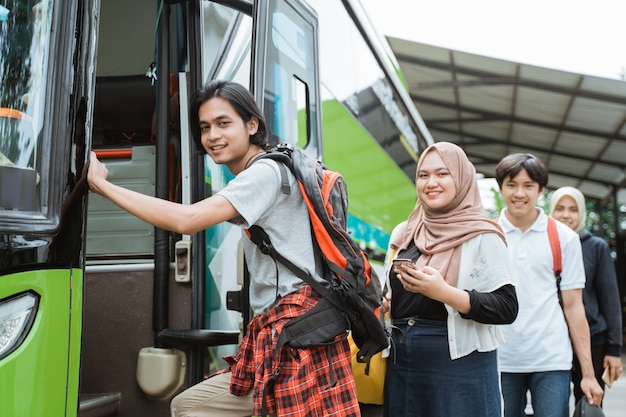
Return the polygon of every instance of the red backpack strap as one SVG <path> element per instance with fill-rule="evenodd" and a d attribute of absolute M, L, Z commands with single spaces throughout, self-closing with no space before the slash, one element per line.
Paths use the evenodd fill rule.
<path fill-rule="evenodd" d="M 559 238 L 557 230 L 556 220 L 552 217 L 548 216 L 548 226 L 547 230 L 551 248 L 553 256 L 554 268 L 553 266 L 555 276 L 560 276 L 562 269 L 561 249 L 560 244 Z"/>
<path fill-rule="evenodd" d="M 557 229 L 556 221 L 553 217 L 549 216 L 547 218 L 548 222 L 548 226 L 547 230 L 553 257 L 553 264 L 554 274 L 556 279 L 557 293 L 560 305 L 563 306 L 560 284 L 561 280 L 562 262 L 560 242 Z"/>

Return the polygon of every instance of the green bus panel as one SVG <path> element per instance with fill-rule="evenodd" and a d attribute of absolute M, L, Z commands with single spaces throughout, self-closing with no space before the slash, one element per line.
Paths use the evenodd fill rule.
<path fill-rule="evenodd" d="M 0 416 L 29 417 L 48 417 L 75 416 L 77 412 L 78 385 L 80 362 L 80 342 L 82 322 L 83 284 L 83 272 L 78 269 L 73 270 L 47 270 L 23 272 L 0 277 L 0 300 L 27 291 L 38 293 L 40 297 L 36 318 L 27 336 L 18 348 L 0 361 Z"/>
<path fill-rule="evenodd" d="M 340 172 L 345 179 L 348 189 L 350 219 L 349 226 L 355 240 L 364 242 L 368 248 L 386 253 L 389 235 L 397 224 L 406 219 L 415 206 L 416 198 L 416 190 L 414 184 L 384 151 L 376 141 L 347 111 L 337 100 L 327 100 L 322 103 L 324 142 L 324 162 L 329 168 Z"/>

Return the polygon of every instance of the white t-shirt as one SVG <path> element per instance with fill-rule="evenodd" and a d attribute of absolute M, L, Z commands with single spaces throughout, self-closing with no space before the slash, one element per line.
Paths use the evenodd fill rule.
<path fill-rule="evenodd" d="M 519 305 L 519 313 L 514 323 L 502 326 L 502 331 L 507 342 L 498 349 L 500 369 L 504 372 L 519 373 L 564 370 L 572 369 L 572 350 L 567 326 L 562 309 L 558 300 L 556 281 L 553 270 L 553 259 L 547 229 L 547 215 L 538 208 L 539 216 L 530 228 L 523 233 L 508 221 L 503 210 L 498 220 L 506 235 Z M 585 276 L 581 247 L 578 235 L 562 223 L 556 222 L 561 246 L 562 262 L 561 291 L 585 287 Z"/>
<path fill-rule="evenodd" d="M 217 193 L 227 199 L 241 215 L 241 219 L 234 219 L 232 222 L 243 228 L 258 225 L 264 229 L 277 252 L 297 266 L 310 273 L 315 271 L 315 264 L 310 223 L 307 209 L 294 176 L 286 169 L 292 193 L 288 195 L 281 192 L 282 178 L 278 163 L 272 160 L 265 159 L 257 161 L 236 176 L 224 189 Z M 254 243 L 242 231 L 244 252 L 250 275 L 250 304 L 253 311 L 260 315 L 277 304 L 277 296 L 281 297 L 295 291 L 304 285 L 303 281 L 281 264 L 276 262 L 268 255 L 262 253 Z M 324 282 L 323 278 L 315 275 L 320 282 Z"/>

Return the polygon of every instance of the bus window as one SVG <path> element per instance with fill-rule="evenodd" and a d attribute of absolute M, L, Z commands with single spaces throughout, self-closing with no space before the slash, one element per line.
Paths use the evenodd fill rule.
<path fill-rule="evenodd" d="M 316 157 L 321 156 L 321 127 L 317 124 L 319 111 L 319 98 L 317 70 L 318 66 L 317 35 L 317 18 L 312 10 L 297 1 L 285 1 L 269 0 L 267 4 L 267 11 L 260 10 L 259 14 L 268 13 L 269 31 L 259 30 L 256 49 L 265 51 L 264 56 L 258 56 L 255 63 L 256 81 L 254 88 L 257 101 L 262 103 L 269 130 L 275 143 L 287 142 L 303 148 Z"/>
<path fill-rule="evenodd" d="M 297 107 L 297 123 L 296 130 L 293 137 L 297 139 L 295 145 L 301 148 L 305 148 L 308 143 L 309 139 L 310 122 L 308 105 L 309 99 L 309 92 L 306 84 L 294 76 L 293 81 L 295 85 L 294 90 L 296 99 L 295 100 Z"/>
<path fill-rule="evenodd" d="M 249 60 L 250 39 L 251 33 L 251 19 L 239 12 L 226 6 L 215 3 L 211 1 L 203 0 L 201 9 L 202 37 L 202 80 L 206 82 L 214 78 L 227 79 L 234 79 L 234 75 L 242 64 Z M 249 70 L 240 81 L 242 85 L 247 84 L 249 77 Z"/>
<path fill-rule="evenodd" d="M 22 161 L 22 155 L 34 154 L 28 151 L 29 146 L 34 143 L 32 120 L 27 114 L 15 109 L 3 107 L 0 111 L 0 209 L 11 210 L 32 211 L 36 210 L 36 193 L 37 175 L 34 169 L 24 165 Z"/>
<path fill-rule="evenodd" d="M 3 3 L 6 10 L 0 21 L 0 204 L 0 210 L 23 212 L 42 211 L 42 197 L 37 194 L 39 189 L 44 189 L 48 187 L 38 187 L 40 181 L 46 181 L 49 176 L 42 173 L 42 165 L 41 156 L 49 144 L 38 142 L 43 124 L 43 99 L 46 87 L 47 73 L 47 60 L 52 9 L 52 1 L 24 1 L 10 0 Z"/>

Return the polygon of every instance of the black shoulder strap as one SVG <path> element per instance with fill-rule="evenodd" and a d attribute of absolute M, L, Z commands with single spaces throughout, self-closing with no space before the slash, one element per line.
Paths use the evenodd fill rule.
<path fill-rule="evenodd" d="M 305 271 L 294 264 L 279 253 L 274 247 L 264 229 L 256 225 L 254 225 L 247 229 L 250 240 L 258 246 L 261 252 L 272 257 L 276 261 L 281 263 L 298 277 L 311 286 L 312 288 L 323 296 L 327 296 L 329 289 L 319 282 L 315 280 L 312 276 Z"/>

